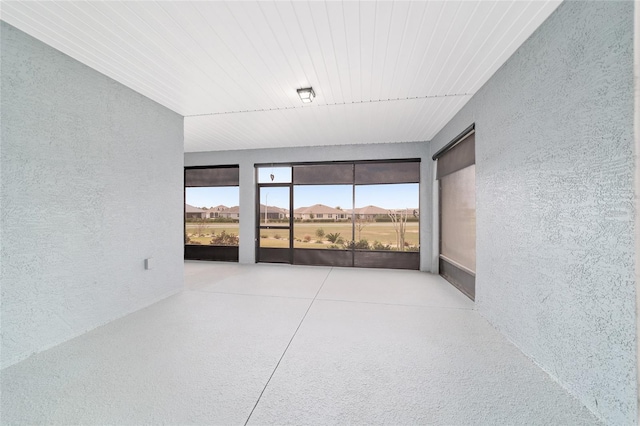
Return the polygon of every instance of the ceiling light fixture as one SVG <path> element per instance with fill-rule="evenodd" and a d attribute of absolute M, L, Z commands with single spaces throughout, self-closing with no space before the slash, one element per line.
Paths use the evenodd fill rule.
<path fill-rule="evenodd" d="M 308 103 L 312 102 L 315 97 L 315 93 L 312 87 L 307 88 L 299 89 L 298 88 L 297 92 L 299 96 L 303 103 Z"/>

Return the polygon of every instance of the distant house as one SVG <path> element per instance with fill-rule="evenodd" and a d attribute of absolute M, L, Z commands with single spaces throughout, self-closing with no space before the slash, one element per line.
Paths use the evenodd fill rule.
<path fill-rule="evenodd" d="M 407 217 L 411 218 L 413 217 L 418 218 L 419 216 L 419 209 L 417 208 L 406 208 L 402 209 L 394 209 L 389 211 L 397 213 L 399 214 L 402 213 L 402 214 L 406 213 Z"/>
<path fill-rule="evenodd" d="M 188 204 L 185 204 L 185 217 L 189 219 L 203 219 L 207 217 L 208 211 L 197 207 L 192 206 Z"/>
<path fill-rule="evenodd" d="M 264 220 L 265 216 L 267 220 L 272 219 L 270 220 L 279 219 L 284 219 L 289 217 L 289 211 L 285 209 L 275 206 L 268 206 L 260 204 L 260 218 Z"/>
<path fill-rule="evenodd" d="M 325 219 L 340 220 L 349 218 L 348 212 L 334 208 L 321 204 L 317 204 L 309 207 L 302 207 L 294 210 L 294 218 L 305 220 L 321 220 Z"/>
<path fill-rule="evenodd" d="M 217 205 L 219 206 L 213 207 L 207 211 L 207 217 L 210 218 L 215 218 L 224 217 L 220 214 L 229 209 L 229 207 L 222 205 Z"/>
<path fill-rule="evenodd" d="M 357 219 L 368 221 L 373 221 L 377 218 L 382 217 L 387 217 L 390 210 L 371 205 L 367 205 L 369 206 L 354 209 L 353 211 L 349 211 L 349 217 L 351 217 L 351 214 L 355 214 Z"/>
<path fill-rule="evenodd" d="M 240 214 L 239 210 L 239 206 L 232 206 L 234 207 L 227 208 L 224 210 L 218 212 L 217 211 L 218 215 L 217 217 L 233 219 L 239 219 Z"/>

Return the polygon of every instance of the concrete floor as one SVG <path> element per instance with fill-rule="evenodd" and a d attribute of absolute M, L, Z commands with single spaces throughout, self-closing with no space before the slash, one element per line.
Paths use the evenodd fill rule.
<path fill-rule="evenodd" d="M 472 310 L 474 304 L 439 277 L 419 272 L 274 265 L 242 265 L 223 263 L 185 262 L 186 291 L 2 370 L 2 424 L 220 424 L 227 425 L 262 424 L 413 424 L 474 425 L 599 424 L 594 416 Z"/>

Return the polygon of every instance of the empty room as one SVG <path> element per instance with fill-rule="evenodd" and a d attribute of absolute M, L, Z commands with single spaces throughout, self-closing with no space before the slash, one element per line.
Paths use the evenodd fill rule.
<path fill-rule="evenodd" d="M 287 425 L 633 425 L 638 424 L 639 137 L 640 9 L 635 1 L 514 0 L 414 1 L 2 1 L 0 5 L 0 425 L 132 425 L 136 424 Z"/>

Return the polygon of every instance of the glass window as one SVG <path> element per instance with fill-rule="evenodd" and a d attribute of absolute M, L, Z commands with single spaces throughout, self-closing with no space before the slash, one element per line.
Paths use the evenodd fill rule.
<path fill-rule="evenodd" d="M 289 187 L 262 187 L 260 190 L 260 196 L 259 217 L 261 226 L 269 225 L 276 226 L 288 226 L 289 222 Z"/>
<path fill-rule="evenodd" d="M 239 188 L 230 186 L 216 187 L 185 187 L 185 244 L 192 245 L 238 246 L 239 224 Z"/>
<path fill-rule="evenodd" d="M 260 248 L 289 248 L 290 245 L 289 240 L 289 229 L 265 229 L 261 228 L 259 231 L 259 244 Z"/>
<path fill-rule="evenodd" d="M 356 185 L 355 192 L 355 237 L 354 248 L 361 250 L 392 251 L 419 251 L 419 183 L 409 184 L 363 185 Z"/>
<path fill-rule="evenodd" d="M 298 164 L 291 167 L 257 166 L 259 208 L 258 212 L 259 248 L 295 248 L 284 256 L 276 255 L 282 250 L 259 250 L 259 261 L 274 262 L 291 262 L 296 264 L 377 267 L 419 269 L 419 188 L 420 164 L 419 160 L 395 161 L 377 161 Z M 291 213 L 288 217 L 286 201 L 293 204 Z M 283 210 L 283 215 L 279 217 L 277 212 Z"/>
<path fill-rule="evenodd" d="M 291 183 L 291 167 L 271 167 L 268 166 L 264 167 L 257 167 L 258 175 L 258 183 Z"/>
<path fill-rule="evenodd" d="M 352 232 L 352 223 L 347 213 L 352 209 L 353 185 L 295 185 L 294 190 L 294 248 L 313 249 L 344 249 L 345 242 L 351 240 Z"/>
<path fill-rule="evenodd" d="M 288 228 L 289 224 L 289 205 L 290 191 L 289 187 L 261 187 L 259 195 L 260 204 L 259 207 L 259 220 L 260 226 L 267 226 L 271 228 L 267 229 L 258 229 L 259 235 L 259 246 L 262 248 L 289 248 L 289 242 L 290 232 Z"/>

